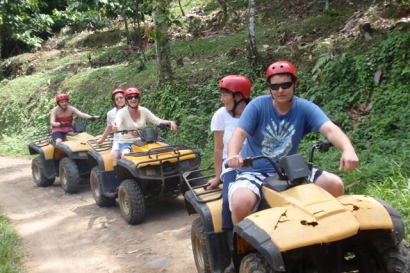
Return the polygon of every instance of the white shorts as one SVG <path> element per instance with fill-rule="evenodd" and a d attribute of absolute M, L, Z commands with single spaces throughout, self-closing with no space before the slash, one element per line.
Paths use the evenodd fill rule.
<path fill-rule="evenodd" d="M 253 192 L 259 197 L 257 202 L 251 212 L 255 212 L 259 206 L 260 202 L 261 194 L 261 189 L 263 182 L 266 178 L 270 176 L 275 175 L 275 173 L 269 173 L 249 172 L 237 173 L 235 182 L 230 183 L 228 191 L 229 208 L 232 212 L 231 203 L 231 199 L 233 194 L 237 189 L 242 188 L 247 188 Z M 310 177 L 308 178 L 310 182 L 314 182 L 322 173 L 322 171 L 315 168 L 313 168 Z"/>
<path fill-rule="evenodd" d="M 113 141 L 113 142 L 112 146 L 111 151 L 119 150 L 119 141 Z"/>
<path fill-rule="evenodd" d="M 245 173 L 241 173 L 237 174 L 235 182 L 229 184 L 228 197 L 230 210 L 232 211 L 231 202 L 232 195 L 237 189 L 242 188 L 247 188 L 253 192 L 259 197 L 257 202 L 252 210 L 252 213 L 256 211 L 258 207 L 260 202 L 261 192 L 260 190 L 262 186 L 263 181 L 268 177 L 275 174 L 272 173 L 268 174 L 263 174 L 256 172 L 243 172 Z"/>

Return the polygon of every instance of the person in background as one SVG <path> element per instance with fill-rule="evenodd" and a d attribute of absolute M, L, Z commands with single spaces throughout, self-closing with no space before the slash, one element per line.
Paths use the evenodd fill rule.
<path fill-rule="evenodd" d="M 170 120 L 165 120 L 161 119 L 154 115 L 151 111 L 144 107 L 140 106 L 140 98 L 141 92 L 136 88 L 127 88 L 124 93 L 127 106 L 117 112 L 117 114 L 113 131 L 116 132 L 119 130 L 129 130 L 128 134 L 121 134 L 119 142 L 119 152 L 122 159 L 126 153 L 130 153 L 131 149 L 131 144 L 136 140 L 140 138 L 137 131 L 146 128 L 147 121 L 156 125 L 162 124 L 169 125 L 171 129 L 174 134 L 177 130 L 177 126 L 175 122 Z M 136 131 L 131 131 L 134 129 Z"/>
<path fill-rule="evenodd" d="M 107 126 L 102 136 L 97 142 L 98 144 L 102 144 L 108 136 L 112 131 L 112 128 L 114 124 L 117 112 L 125 106 L 125 98 L 124 96 L 125 90 L 120 88 L 115 88 L 111 93 L 111 99 L 115 106 L 114 108 L 107 112 Z M 113 139 L 113 141 L 111 150 L 111 154 L 113 161 L 113 166 L 116 166 L 117 162 L 120 158 L 119 150 L 118 148 L 119 138 L 119 134 L 114 134 Z"/>
<path fill-rule="evenodd" d="M 50 117 L 50 124 L 52 127 L 52 139 L 54 144 L 57 144 L 65 140 L 65 135 L 69 132 L 73 131 L 72 125 L 73 119 L 73 115 L 77 115 L 81 118 L 86 119 L 93 118 L 98 120 L 99 116 L 92 116 L 88 114 L 84 113 L 80 111 L 76 108 L 69 105 L 69 96 L 63 93 L 56 95 L 56 100 L 57 106 L 51 110 Z"/>
<path fill-rule="evenodd" d="M 250 100 L 251 86 L 251 82 L 247 77 L 240 75 L 228 75 L 221 79 L 218 85 L 219 91 L 221 95 L 221 101 L 224 105 L 214 113 L 211 123 L 211 129 L 214 134 L 214 159 L 215 173 L 216 177 L 208 181 L 208 185 L 207 189 L 212 189 L 217 187 L 223 182 L 222 194 L 223 198 L 222 211 L 222 227 L 226 232 L 228 243 L 231 239 L 233 226 L 228 200 L 228 191 L 230 182 L 235 181 L 236 173 L 235 169 L 225 169 L 223 162 L 227 157 L 227 150 L 228 142 L 233 132 L 237 125 L 239 118 Z M 225 270 L 226 273 L 231 272 L 236 272 L 232 262 Z"/>
<path fill-rule="evenodd" d="M 250 102 L 242 114 L 237 127 L 233 133 L 228 145 L 228 152 L 227 165 L 232 168 L 238 168 L 236 180 L 229 189 L 228 197 L 232 214 L 233 223 L 236 224 L 252 213 L 257 210 L 261 197 L 260 189 L 265 178 L 269 176 L 274 175 L 275 171 L 269 162 L 263 160 L 255 161 L 252 167 L 243 168 L 243 158 L 260 155 L 264 155 L 275 160 L 287 155 L 297 154 L 300 143 L 303 137 L 312 132 L 320 132 L 336 147 L 342 151 L 339 170 L 352 171 L 358 167 L 359 160 L 349 139 L 343 131 L 331 121 L 321 109 L 312 102 L 298 97 L 293 94 L 298 83 L 298 79 L 295 67 L 287 61 L 279 61 L 270 65 L 266 72 L 266 78 L 271 94 L 260 96 Z M 343 182 L 339 176 L 322 170 L 313 169 L 309 180 L 323 188 L 336 197 L 344 194 L 344 187 Z"/>

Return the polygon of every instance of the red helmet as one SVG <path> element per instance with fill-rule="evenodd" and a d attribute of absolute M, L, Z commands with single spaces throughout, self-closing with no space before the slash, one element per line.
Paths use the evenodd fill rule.
<path fill-rule="evenodd" d="M 114 96 L 118 93 L 120 93 L 124 94 L 125 92 L 125 90 L 120 88 L 117 88 L 113 90 L 111 94 L 112 99 L 114 99 Z"/>
<path fill-rule="evenodd" d="M 251 84 L 250 80 L 246 77 L 242 75 L 228 75 L 221 79 L 218 85 L 219 88 L 223 88 L 228 90 L 233 93 L 237 93 L 238 92 L 242 94 L 245 99 L 249 99 L 250 97 L 251 88 Z"/>
<path fill-rule="evenodd" d="M 69 100 L 69 96 L 68 95 L 63 93 L 64 94 L 57 94 L 56 97 L 56 102 L 58 105 L 59 101 L 64 100 Z"/>
<path fill-rule="evenodd" d="M 125 99 L 128 95 L 132 94 L 136 94 L 140 95 L 140 91 L 136 88 L 129 88 L 127 90 L 126 88 L 124 95 L 125 95 Z"/>
<path fill-rule="evenodd" d="M 282 74 L 286 73 L 290 74 L 294 77 L 296 84 L 297 82 L 297 75 L 295 67 L 290 62 L 284 61 L 279 61 L 272 64 L 267 68 L 266 75 L 266 80 L 269 82 L 270 77 L 277 74 Z"/>

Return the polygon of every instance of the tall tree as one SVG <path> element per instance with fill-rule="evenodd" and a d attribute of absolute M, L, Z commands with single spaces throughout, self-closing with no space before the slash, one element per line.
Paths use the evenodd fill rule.
<path fill-rule="evenodd" d="M 249 23 L 247 28 L 248 34 L 248 56 L 252 64 L 253 64 L 257 63 L 258 59 L 258 53 L 257 49 L 255 35 L 256 37 L 255 24 L 255 0 L 249 0 Z"/>
<path fill-rule="evenodd" d="M 158 71 L 158 85 L 161 85 L 167 81 L 173 79 L 173 73 L 171 63 L 170 48 L 168 38 L 168 29 L 172 24 L 176 24 L 181 27 L 181 22 L 174 17 L 170 12 L 169 7 L 173 0 L 144 0 L 150 2 L 150 6 L 153 11 L 153 15 L 155 23 L 154 27 L 150 29 L 149 33 L 150 37 L 154 39 L 156 43 L 156 48 Z"/>

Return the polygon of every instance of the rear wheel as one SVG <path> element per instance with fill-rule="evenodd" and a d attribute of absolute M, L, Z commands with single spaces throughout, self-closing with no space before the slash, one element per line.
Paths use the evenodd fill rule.
<path fill-rule="evenodd" d="M 204 231 L 204 227 L 202 218 L 198 218 L 193 221 L 191 232 L 191 241 L 194 258 L 196 266 L 198 273 L 210 273 L 210 266 L 208 254 L 207 250 L 208 248 L 206 237 L 207 236 Z"/>
<path fill-rule="evenodd" d="M 102 176 L 98 166 L 96 166 L 91 170 L 90 179 L 90 184 L 92 193 L 95 201 L 98 206 L 102 207 L 106 207 L 113 206 L 116 202 L 114 197 L 108 197 L 103 194 L 102 185 Z"/>
<path fill-rule="evenodd" d="M 120 208 L 121 213 L 124 218 L 128 223 L 133 225 L 142 222 L 145 215 L 145 201 L 144 196 L 140 187 L 136 181 L 132 179 L 129 179 L 122 181 L 118 190 L 118 200 Z"/>
<path fill-rule="evenodd" d="M 32 160 L 32 166 L 31 164 L 32 170 L 32 174 L 34 181 L 38 187 L 46 187 L 50 186 L 54 183 L 55 179 L 55 177 L 51 178 L 47 178 L 45 175 L 44 166 L 43 161 L 41 157 L 37 157 Z"/>
<path fill-rule="evenodd" d="M 75 162 L 71 159 L 67 157 L 60 159 L 59 168 L 59 175 L 62 187 L 66 193 L 76 193 L 78 190 L 80 179 L 78 168 Z"/>

